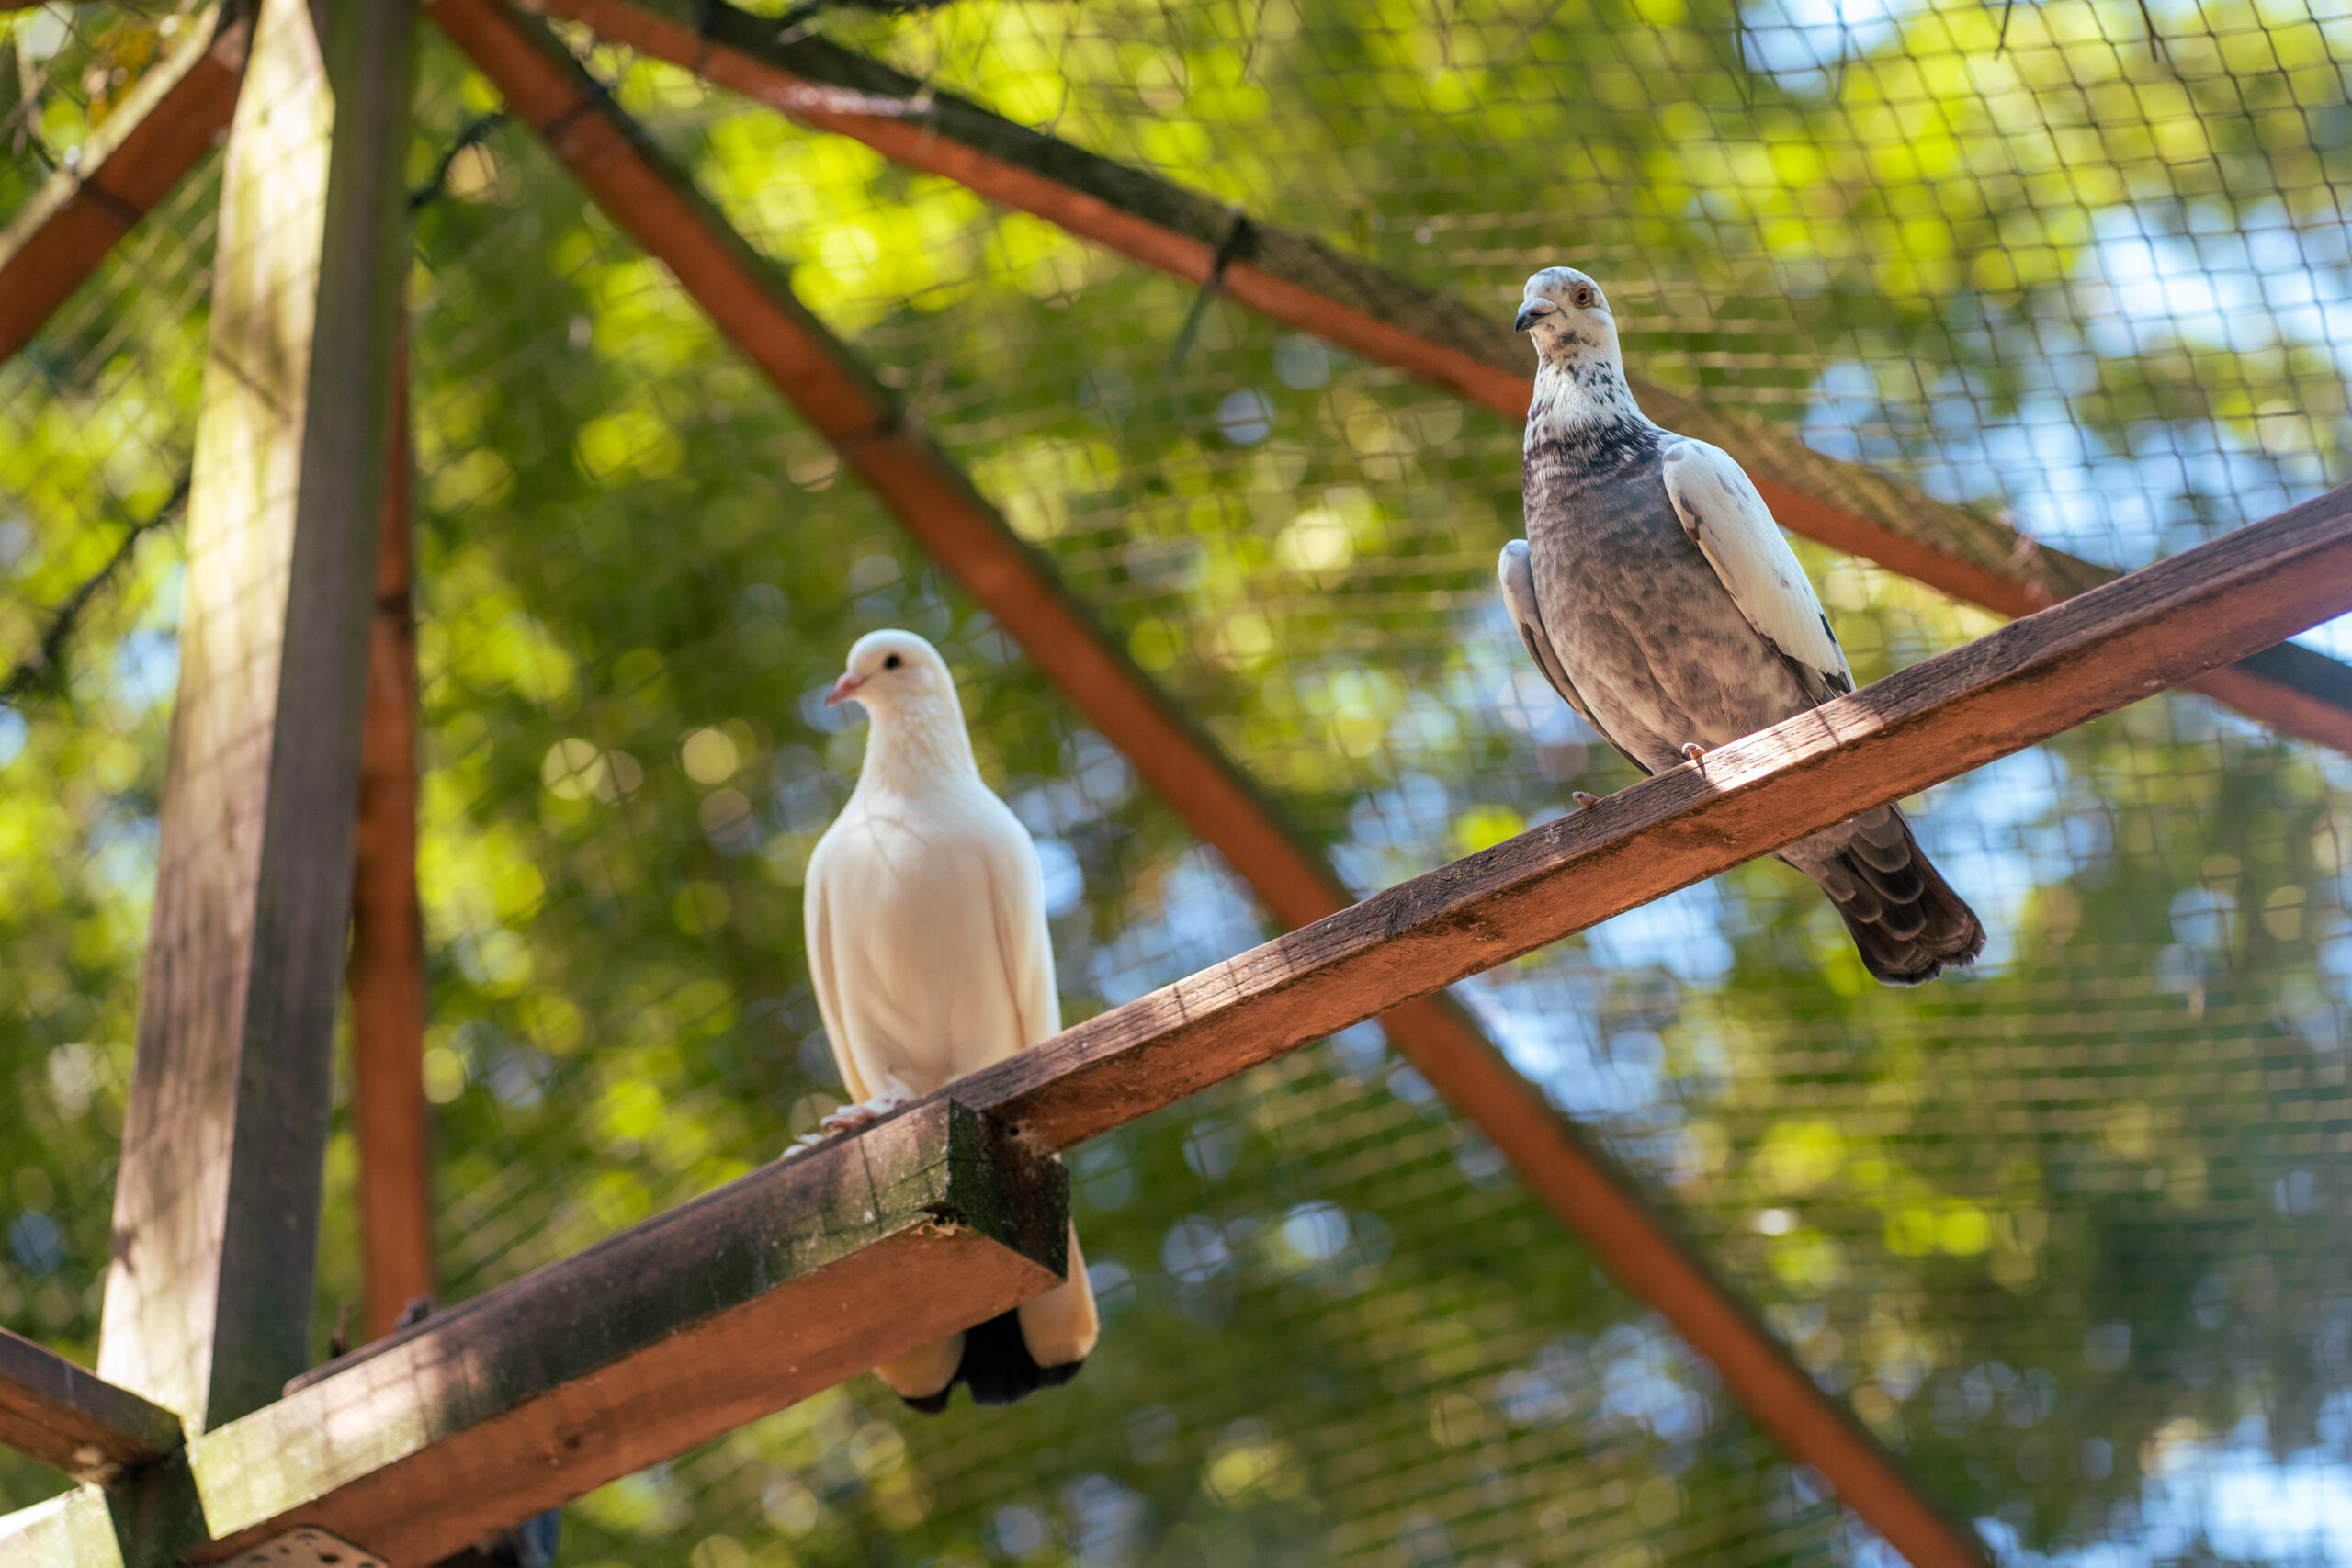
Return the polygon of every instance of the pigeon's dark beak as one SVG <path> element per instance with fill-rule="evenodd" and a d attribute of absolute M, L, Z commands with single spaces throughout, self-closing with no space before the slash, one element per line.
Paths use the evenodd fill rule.
<path fill-rule="evenodd" d="M 865 682 L 865 677 L 845 672 L 830 688 L 824 699 L 824 705 L 830 707 L 854 697 Z"/>
<path fill-rule="evenodd" d="M 1543 299 L 1526 300 L 1514 321 L 1514 331 L 1527 332 L 1536 321 L 1556 312 L 1559 307 L 1551 301 Z"/>

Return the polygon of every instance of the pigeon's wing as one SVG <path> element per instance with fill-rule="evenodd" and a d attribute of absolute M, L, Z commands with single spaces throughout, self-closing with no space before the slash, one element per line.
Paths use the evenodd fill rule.
<path fill-rule="evenodd" d="M 1588 726 L 1596 728 L 1590 712 L 1575 689 L 1544 629 L 1534 588 L 1528 543 L 1523 539 L 1512 539 L 1502 547 L 1497 570 L 1508 610 L 1527 650 L 1550 684 Z"/>
<path fill-rule="evenodd" d="M 1498 558 L 1498 573 L 1508 610 L 1528 652 L 1553 688 L 1583 721 L 1645 774 L 1652 771 L 1607 733 L 1577 690 L 1544 626 L 1533 584 L 1529 546 L 1524 539 L 1514 539 L 1505 545 Z"/>
<path fill-rule="evenodd" d="M 1676 435 L 1663 445 L 1664 477 L 1668 497 L 1684 528 L 1702 551 L 1749 624 L 1792 662 L 1815 674 L 1832 694 L 1853 690 L 1850 670 L 1806 575 L 1749 478 L 1729 455 L 1708 443 Z"/>
<path fill-rule="evenodd" d="M 804 933 L 809 976 L 831 1052 L 852 1103 L 865 1103 L 873 1094 L 860 1076 L 851 1051 L 840 991 L 831 919 L 834 912 L 833 885 L 841 869 L 836 863 L 842 852 L 841 840 L 830 829 L 811 854 L 805 877 Z"/>

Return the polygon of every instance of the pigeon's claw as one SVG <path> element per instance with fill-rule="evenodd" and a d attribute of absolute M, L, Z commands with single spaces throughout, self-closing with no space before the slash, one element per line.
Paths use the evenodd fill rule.
<path fill-rule="evenodd" d="M 1679 749 L 1681 755 L 1687 760 L 1694 763 L 1702 762 L 1706 755 L 1705 750 L 1696 742 L 1686 742 Z"/>
<path fill-rule="evenodd" d="M 1600 804 L 1600 797 L 1589 792 L 1577 790 L 1572 793 L 1572 799 L 1579 808 L 1589 809 Z"/>
<path fill-rule="evenodd" d="M 903 1097 L 893 1094 L 883 1094 L 863 1102 L 842 1107 L 820 1120 L 820 1132 L 830 1135 L 858 1131 L 871 1124 L 907 1102 Z"/>

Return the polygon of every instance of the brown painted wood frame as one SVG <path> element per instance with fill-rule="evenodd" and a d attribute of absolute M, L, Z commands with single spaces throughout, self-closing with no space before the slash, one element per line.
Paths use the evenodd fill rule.
<path fill-rule="evenodd" d="M 388 1335 L 410 1300 L 435 1292 L 430 1122 L 422 1072 L 426 1010 L 426 965 L 417 873 L 419 696 L 411 519 L 413 461 L 404 332 L 393 363 L 386 479 L 379 542 L 361 751 L 348 979 L 353 1036 L 353 1119 L 358 1149 L 364 1338 Z"/>
<path fill-rule="evenodd" d="M 181 30 L 168 52 L 142 76 L 129 96 L 84 144 L 78 166 L 54 175 L 0 231 L 0 361 L 14 355 L 47 319 L 97 267 L 117 243 L 216 146 L 228 129 L 243 76 L 251 32 L 250 15 L 239 0 L 181 19 Z"/>
<path fill-rule="evenodd" d="M 811 126 L 857 139 L 900 164 L 948 177 L 1002 205 L 1035 215 L 1128 257 L 1195 283 L 1205 283 L 1226 254 L 1217 286 L 1237 301 L 1370 359 L 1405 370 L 1517 420 L 1523 417 L 1532 387 L 1531 353 L 1509 328 L 1508 303 L 1479 312 L 1312 239 L 1252 219 L 1238 231 L 1233 209 L 1150 174 L 1080 150 L 818 37 L 779 40 L 775 25 L 717 0 L 530 0 L 534 6 L 776 108 Z M 1822 455 L 1751 417 L 1634 378 L 1640 401 L 1663 424 L 1721 445 L 1743 461 L 1781 523 L 1790 529 L 2007 617 L 2027 614 L 2119 575 L 1873 471 Z M 2309 648 L 2283 644 L 2199 678 L 2191 687 L 2284 731 L 2352 752 L 2352 669 Z"/>
<path fill-rule="evenodd" d="M 0 1442 L 83 1480 L 103 1484 L 156 1461 L 183 1446 L 183 1429 L 176 1415 L 102 1380 L 77 1364 L 13 1333 L 0 1329 Z"/>

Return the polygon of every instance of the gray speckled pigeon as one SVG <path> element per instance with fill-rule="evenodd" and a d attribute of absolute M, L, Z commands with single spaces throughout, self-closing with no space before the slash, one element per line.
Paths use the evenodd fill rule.
<path fill-rule="evenodd" d="M 1530 278 L 1515 326 L 1531 333 L 1540 360 L 1525 436 L 1523 480 L 1527 539 L 1505 546 L 1498 572 L 1514 623 L 1547 680 L 1581 717 L 1646 773 L 1672 767 L 1852 689 L 1850 670 L 1808 581 L 1747 475 L 1719 447 L 1662 429 L 1640 412 L 1624 381 L 1616 327 L 1601 290 L 1580 271 L 1552 266 Z M 1976 958 L 1985 936 L 1977 918 L 1927 861 L 1898 808 L 1887 804 L 1784 847 L 1779 857 L 1814 879 L 1837 906 L 1870 973 L 1885 984 L 1916 985 Z"/>

